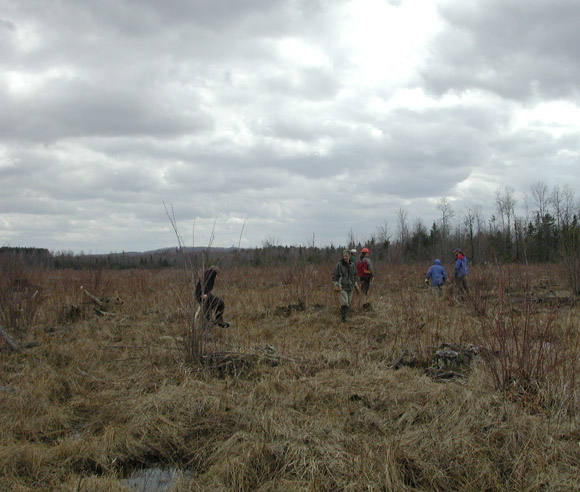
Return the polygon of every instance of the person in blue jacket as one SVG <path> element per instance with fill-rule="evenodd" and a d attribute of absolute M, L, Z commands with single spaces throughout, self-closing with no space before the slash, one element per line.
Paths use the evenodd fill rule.
<path fill-rule="evenodd" d="M 439 294 L 441 294 L 443 285 L 447 282 L 448 276 L 445 270 L 441 264 L 440 259 L 435 259 L 433 264 L 426 273 L 426 283 L 430 283 L 431 287 L 437 290 Z"/>
<path fill-rule="evenodd" d="M 468 273 L 468 260 L 461 249 L 458 248 L 454 250 L 455 258 L 454 272 L 455 282 L 458 292 L 458 294 L 462 297 L 469 292 L 466 280 L 466 277 Z"/>

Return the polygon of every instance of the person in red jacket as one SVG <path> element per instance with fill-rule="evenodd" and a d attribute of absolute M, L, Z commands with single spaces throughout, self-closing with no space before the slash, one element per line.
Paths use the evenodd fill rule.
<path fill-rule="evenodd" d="M 468 273 L 468 260 L 461 249 L 458 248 L 454 250 L 455 258 L 454 272 L 455 282 L 459 296 L 463 299 L 469 292 L 468 285 L 467 287 L 466 277 Z"/>
<path fill-rule="evenodd" d="M 360 258 L 357 263 L 357 274 L 360 280 L 362 292 L 367 297 L 371 282 L 375 277 L 373 265 L 369 257 L 370 252 L 367 247 L 362 248 Z"/>

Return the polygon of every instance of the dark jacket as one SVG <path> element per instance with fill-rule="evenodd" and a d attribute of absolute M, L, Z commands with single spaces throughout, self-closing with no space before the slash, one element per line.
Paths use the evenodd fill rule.
<path fill-rule="evenodd" d="M 212 291 L 214 286 L 217 273 L 216 271 L 210 268 L 204 272 L 203 276 L 198 281 L 195 288 L 195 297 L 198 302 L 201 302 L 202 296 L 208 294 Z"/>
<path fill-rule="evenodd" d="M 343 291 L 352 291 L 357 283 L 357 276 L 356 269 L 355 265 L 351 262 L 345 262 L 344 260 L 340 260 L 335 267 L 332 273 L 332 281 L 335 285 L 339 285 Z"/>

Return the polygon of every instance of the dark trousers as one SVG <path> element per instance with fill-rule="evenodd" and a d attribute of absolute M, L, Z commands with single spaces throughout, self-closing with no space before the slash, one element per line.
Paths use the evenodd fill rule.
<path fill-rule="evenodd" d="M 215 312 L 215 319 L 218 323 L 223 321 L 223 314 L 225 309 L 225 305 L 224 301 L 220 298 L 210 293 L 209 293 L 205 299 L 202 304 L 202 312 L 205 318 L 209 322 L 213 313 Z M 198 302 L 200 301 L 198 298 Z"/>
<path fill-rule="evenodd" d="M 463 277 L 455 277 L 455 281 L 457 290 L 460 295 L 461 295 L 465 294 L 469 292 L 465 277 L 466 276 L 461 276 Z"/>
<path fill-rule="evenodd" d="M 368 293 L 370 286 L 371 281 L 371 277 L 360 277 L 361 287 L 362 292 L 364 295 L 368 295 Z"/>

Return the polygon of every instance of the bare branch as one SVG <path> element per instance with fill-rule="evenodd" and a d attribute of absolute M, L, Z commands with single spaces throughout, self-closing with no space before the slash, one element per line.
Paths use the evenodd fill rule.
<path fill-rule="evenodd" d="M 20 347 L 16 341 L 0 326 L 0 335 L 6 342 L 11 349 L 16 352 L 20 352 L 21 351 Z"/>
<path fill-rule="evenodd" d="M 247 219 L 245 219 L 243 223 L 242 228 L 240 234 L 238 245 L 238 250 L 240 250 L 241 246 L 241 242 L 245 225 L 247 221 Z"/>

